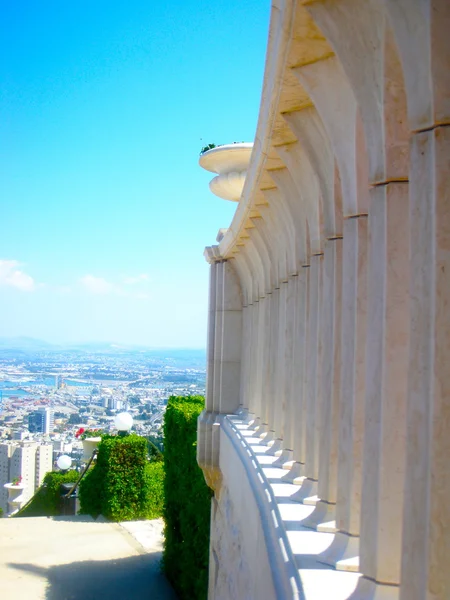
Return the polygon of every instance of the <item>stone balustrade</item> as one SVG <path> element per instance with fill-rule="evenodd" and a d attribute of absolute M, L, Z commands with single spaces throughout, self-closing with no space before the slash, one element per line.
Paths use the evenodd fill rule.
<path fill-rule="evenodd" d="M 198 461 L 214 493 L 212 522 L 210 599 L 255 598 L 442 600 L 450 599 L 450 468 L 450 144 L 450 4 L 444 0 L 281 0 L 273 2 L 261 107 L 253 151 L 248 163 L 242 194 L 231 225 L 204 254 L 210 266 L 210 288 L 206 409 L 199 420 Z M 242 562 L 237 564 L 232 552 L 242 552 Z"/>

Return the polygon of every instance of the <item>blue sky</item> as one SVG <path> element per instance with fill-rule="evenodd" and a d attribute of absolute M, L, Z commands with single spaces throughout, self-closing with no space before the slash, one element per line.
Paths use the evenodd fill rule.
<path fill-rule="evenodd" d="M 218 199 L 208 191 L 209 174 L 198 167 L 198 154 L 202 144 L 253 140 L 258 116 L 271 3 L 258 0 L 187 0 L 164 3 L 144 0 L 111 3 L 103 0 L 73 2 L 26 0 L 22 2 L 2 2 L 0 34 L 0 337 L 24 335 L 61 343 L 79 341 L 109 341 L 156 346 L 205 347 L 208 269 L 202 255 L 204 246 L 213 243 L 218 229 L 230 223 L 236 205 Z"/>

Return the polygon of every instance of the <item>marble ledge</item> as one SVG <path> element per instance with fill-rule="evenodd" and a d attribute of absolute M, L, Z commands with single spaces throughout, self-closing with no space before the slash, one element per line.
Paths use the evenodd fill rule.
<path fill-rule="evenodd" d="M 348 600 L 355 590 L 361 575 L 354 571 L 354 565 L 349 565 L 347 570 L 343 564 L 336 569 L 322 561 L 321 555 L 326 553 L 335 538 L 334 523 L 330 522 L 326 528 L 313 529 L 304 525 L 320 500 L 317 496 L 307 497 L 302 501 L 295 501 L 304 479 L 297 477 L 291 481 L 286 478 L 287 472 L 278 459 L 283 452 L 282 447 L 272 454 L 273 440 L 266 442 L 264 437 L 254 436 L 254 421 L 244 415 L 227 415 L 222 422 L 222 435 L 226 435 L 232 440 L 233 445 L 245 467 L 249 478 L 253 483 L 254 494 L 258 496 L 261 518 L 265 525 L 266 533 L 265 540 L 269 553 L 280 552 L 281 540 L 285 549 L 285 555 L 280 564 L 289 564 L 294 571 L 300 597 L 306 600 Z M 276 549 L 272 546 L 274 538 L 278 540 Z"/>

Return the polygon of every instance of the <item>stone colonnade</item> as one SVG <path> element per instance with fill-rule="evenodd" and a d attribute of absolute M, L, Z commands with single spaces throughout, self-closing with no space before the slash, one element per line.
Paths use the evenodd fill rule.
<path fill-rule="evenodd" d="M 218 245 L 205 250 L 211 271 L 206 410 L 199 421 L 198 459 L 212 488 L 220 489 L 218 429 L 223 415 L 242 410 L 254 421 L 255 435 L 263 438 L 286 470 L 286 480 L 300 484 L 295 500 L 316 505 L 305 525 L 336 534 L 324 560 L 335 567 L 359 571 L 362 575 L 353 598 L 398 598 L 402 600 L 447 600 L 450 596 L 450 220 L 450 3 L 446 0 L 282 0 L 273 4 L 262 102 L 255 144 L 243 193 L 232 224 Z"/>

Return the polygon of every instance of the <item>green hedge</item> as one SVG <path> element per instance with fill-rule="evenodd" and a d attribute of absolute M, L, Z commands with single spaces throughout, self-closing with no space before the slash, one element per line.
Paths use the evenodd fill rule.
<path fill-rule="evenodd" d="M 164 482 L 165 496 L 164 516 L 165 522 L 165 543 L 163 563 L 165 572 L 179 596 L 181 600 L 203 600 L 207 598 L 210 521 L 210 506 L 212 493 L 206 484 L 201 470 L 196 462 L 197 419 L 204 407 L 204 399 L 198 395 L 190 397 L 170 397 L 164 419 L 164 439 L 165 447 L 164 458 L 165 478 Z"/>
<path fill-rule="evenodd" d="M 155 460 L 155 461 L 147 463 L 145 475 L 145 483 L 147 492 L 147 496 L 145 508 L 145 518 L 150 519 L 155 519 L 163 516 L 164 494 L 164 464 L 159 460 Z"/>
<path fill-rule="evenodd" d="M 104 436 L 98 447 L 98 455 L 95 465 L 85 476 L 80 485 L 80 513 L 89 514 L 96 518 L 100 514 L 113 521 L 121 521 L 139 519 L 150 519 L 162 516 L 163 494 L 163 467 L 162 463 L 148 461 L 147 439 L 133 434 L 126 436 Z"/>
<path fill-rule="evenodd" d="M 79 475 L 77 471 L 72 470 L 64 473 L 60 472 L 50 472 L 45 475 L 42 485 L 36 492 L 32 499 L 14 516 L 19 517 L 52 516 L 61 514 L 61 497 L 60 486 L 64 483 L 75 483 Z"/>

